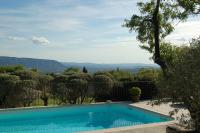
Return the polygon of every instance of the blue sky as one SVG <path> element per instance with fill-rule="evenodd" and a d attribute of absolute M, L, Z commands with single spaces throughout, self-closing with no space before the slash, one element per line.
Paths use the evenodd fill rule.
<path fill-rule="evenodd" d="M 83 62 L 106 63 L 153 63 L 149 59 L 150 55 L 145 51 L 139 48 L 139 42 L 135 39 L 136 33 L 129 33 L 127 29 L 121 26 L 123 23 L 125 18 L 130 18 L 132 14 L 138 13 L 136 6 L 136 2 L 140 0 L 0 0 L 0 56 L 6 56 L 27 57 L 38 58 L 53 59 L 66 62 Z M 180 23 L 176 28 L 175 32 L 166 39 L 179 44 L 188 42 L 193 37 L 200 35 L 200 17 L 193 17 L 184 23 Z"/>

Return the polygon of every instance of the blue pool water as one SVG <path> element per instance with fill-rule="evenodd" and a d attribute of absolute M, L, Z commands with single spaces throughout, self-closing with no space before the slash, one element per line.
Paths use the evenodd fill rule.
<path fill-rule="evenodd" d="M 64 107 L 36 109 L 21 110 L 9 111 L 0 111 L 0 132 L 3 133 L 73 133 L 82 131 L 86 131 L 104 129 L 119 127 L 130 126 L 135 125 L 152 123 L 159 122 L 163 122 L 173 120 L 169 117 L 165 116 L 159 114 L 144 110 L 134 107 L 132 107 L 126 104 L 102 104 L 98 105 L 86 105 L 78 106 Z"/>

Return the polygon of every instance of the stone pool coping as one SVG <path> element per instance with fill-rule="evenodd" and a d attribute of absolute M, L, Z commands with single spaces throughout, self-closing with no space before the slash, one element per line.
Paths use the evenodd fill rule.
<path fill-rule="evenodd" d="M 108 133 L 119 132 L 130 131 L 134 131 L 136 129 L 146 128 L 160 126 L 166 126 L 170 124 L 174 124 L 176 122 L 174 119 L 173 121 L 163 122 L 158 123 L 144 124 L 132 126 L 119 127 L 106 129 L 92 131 L 88 131 L 80 132 L 78 133 Z"/>
<path fill-rule="evenodd" d="M 123 101 L 119 102 L 102 102 L 94 103 L 80 104 L 72 104 L 60 105 L 56 105 L 42 106 L 36 106 L 24 107 L 10 108 L 2 108 L 0 109 L 0 113 L 2 112 L 9 111 L 13 111 L 24 110 L 39 109 L 44 109 L 53 108 L 66 107 L 81 106 L 97 105 L 104 104 L 110 104 L 108 103 L 113 104 L 121 104 L 119 103 L 124 104 L 129 104 L 132 102 L 128 101 Z"/>
<path fill-rule="evenodd" d="M 44 109 L 53 108 L 66 107 L 81 106 L 93 105 L 98 104 L 104 104 L 109 102 L 98 102 L 100 103 L 95 103 L 81 104 L 73 104 L 59 105 L 55 105 L 41 106 L 36 106 L 24 107 L 10 108 L 2 108 L 1 107 L 0 112 L 9 111 L 25 110 L 38 109 Z M 130 103 L 127 101 L 125 102 L 110 102 L 113 103 Z"/>

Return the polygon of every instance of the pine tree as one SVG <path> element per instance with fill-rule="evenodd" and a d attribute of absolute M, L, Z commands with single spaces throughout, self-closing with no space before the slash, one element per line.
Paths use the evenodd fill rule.
<path fill-rule="evenodd" d="M 83 70 L 84 73 L 88 73 L 88 71 L 84 65 L 82 72 Z"/>

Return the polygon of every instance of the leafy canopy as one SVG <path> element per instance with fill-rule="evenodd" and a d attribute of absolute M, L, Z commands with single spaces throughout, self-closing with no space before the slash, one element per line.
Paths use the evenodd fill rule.
<path fill-rule="evenodd" d="M 24 70 L 24 67 L 22 65 L 19 65 L 15 66 L 0 66 L 0 73 L 10 73 L 20 70 Z"/>
<path fill-rule="evenodd" d="M 173 32 L 174 29 L 176 25 L 177 21 L 186 21 L 189 15 L 196 13 L 194 14 L 196 14 L 200 13 L 200 1 L 198 0 L 160 0 L 160 2 L 158 16 L 160 30 L 159 32 L 161 41 L 162 40 L 168 35 Z M 140 15 L 138 15 L 134 14 L 131 18 L 132 19 L 125 19 L 125 23 L 123 26 L 128 27 L 130 32 L 135 31 L 138 33 L 137 38 L 142 44 L 143 45 L 140 45 L 141 48 L 147 50 L 151 53 L 154 53 L 154 35 L 155 29 L 153 21 L 153 17 L 156 6 L 156 0 L 151 0 L 148 2 L 138 2 L 137 5 L 139 9 L 140 13 Z"/>
<path fill-rule="evenodd" d="M 113 70 L 109 72 L 114 78 L 116 80 L 121 81 L 128 80 L 133 81 L 134 80 L 134 76 L 133 73 L 130 72 L 125 70 L 121 70 L 117 69 L 118 70 Z"/>
<path fill-rule="evenodd" d="M 80 72 L 80 69 L 75 67 L 71 67 L 67 68 L 64 72 L 65 75 L 69 75 Z"/>
<path fill-rule="evenodd" d="M 185 47 L 178 53 L 173 65 L 169 67 L 170 69 L 170 77 L 167 79 L 160 77 L 158 81 L 158 88 L 160 88 L 159 103 L 166 102 L 166 99 L 169 103 L 169 100 L 175 103 L 182 103 L 189 111 L 192 119 L 195 125 L 194 126 L 195 129 L 200 130 L 200 81 L 200 68 L 200 38 L 196 39 L 194 39 L 191 43 L 189 47 Z M 167 97 L 168 99 L 165 98 Z"/>

